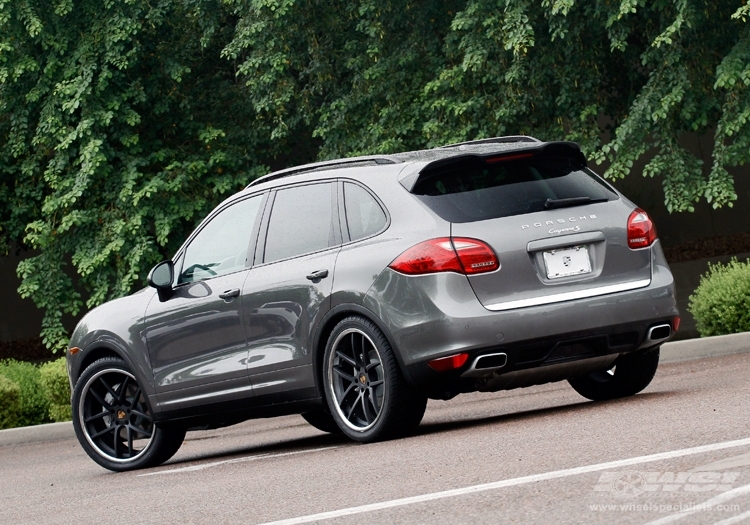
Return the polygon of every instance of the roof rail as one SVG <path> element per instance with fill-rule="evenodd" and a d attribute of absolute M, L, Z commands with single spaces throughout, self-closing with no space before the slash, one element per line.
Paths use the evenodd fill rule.
<path fill-rule="evenodd" d="M 497 137 L 463 142 L 441 146 L 440 148 L 452 148 L 467 145 L 475 145 L 484 144 L 503 143 L 526 142 L 532 142 L 536 143 L 541 142 L 540 140 L 530 136 L 520 135 L 515 136 L 511 136 Z"/>
<path fill-rule="evenodd" d="M 314 171 L 324 169 L 339 169 L 354 166 L 392 164 L 401 163 L 401 160 L 390 156 L 364 156 L 313 163 L 277 171 L 258 178 L 249 183 L 246 188 L 262 183 L 267 182 L 295 174 Z"/>

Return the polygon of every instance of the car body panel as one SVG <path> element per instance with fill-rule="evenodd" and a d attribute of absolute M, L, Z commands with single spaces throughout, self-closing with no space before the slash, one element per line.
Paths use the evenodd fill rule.
<path fill-rule="evenodd" d="M 247 369 L 257 395 L 266 395 L 296 389 L 315 389 L 312 374 L 302 375 L 288 371 L 305 365 L 312 367 L 312 355 L 309 341 L 318 321 L 329 309 L 335 267 L 339 247 L 321 252 L 259 266 L 252 269 L 242 291 L 243 316 L 249 351 Z M 307 278 L 310 273 L 326 269 L 329 275 L 316 283 Z"/>
<path fill-rule="evenodd" d="M 377 173 L 374 177 L 360 176 L 360 183 L 374 194 L 378 195 L 389 216 L 389 225 L 377 235 L 343 244 L 339 253 L 334 280 L 332 307 L 345 303 L 363 304 L 365 294 L 386 266 L 400 254 L 415 244 L 414 239 L 422 236 L 431 237 L 442 237 L 450 235 L 450 224 L 440 220 L 422 206 L 414 206 L 414 198 L 399 186 L 394 184 L 397 171 L 393 170 L 390 174 Z M 342 177 L 343 182 L 352 180 Z"/>
<path fill-rule="evenodd" d="M 126 361 L 144 390 L 151 396 L 155 396 L 152 368 L 144 332 L 144 315 L 149 302 L 158 295 L 154 288 L 144 288 L 131 295 L 110 301 L 99 306 L 88 312 L 78 324 L 71 337 L 69 348 L 80 348 L 79 353 L 66 353 L 68 372 L 71 383 L 75 383 L 85 367 L 98 355 L 104 352 L 118 355 Z"/>
<path fill-rule="evenodd" d="M 184 397 L 188 402 L 211 399 L 223 391 L 232 391 L 237 396 L 248 396 L 251 390 L 247 374 L 248 349 L 241 314 L 242 297 L 222 299 L 219 295 L 229 290 L 240 290 L 250 271 L 245 270 L 177 286 L 167 301 L 152 300 L 146 312 L 145 331 L 152 363 L 156 391 L 160 394 L 160 404 L 175 406 Z"/>
<path fill-rule="evenodd" d="M 437 386 L 462 392 L 508 388 L 564 378 L 610 364 L 619 353 L 634 352 L 652 345 L 645 337 L 649 328 L 677 317 L 673 280 L 658 240 L 649 247 L 633 250 L 627 246 L 626 222 L 635 205 L 615 191 L 611 201 L 471 222 L 451 223 L 410 192 L 423 172 L 459 157 L 483 158 L 516 150 L 542 151 L 547 144 L 524 139 L 523 143 L 471 144 L 450 148 L 341 161 L 294 170 L 261 181 L 228 198 L 206 217 L 172 259 L 181 264 L 185 250 L 200 229 L 227 205 L 254 194 L 265 194 L 258 221 L 253 227 L 246 269 L 157 292 L 152 287 L 93 309 L 80 321 L 69 344 L 83 350 L 67 356 L 72 385 L 92 358 L 104 351 L 121 356 L 137 377 L 158 420 L 181 418 L 197 425 L 218 426 L 249 418 L 286 414 L 317 407 L 321 403 L 320 364 L 330 330 L 349 314 L 368 318 L 383 332 L 411 386 L 432 397 Z M 312 183 L 331 182 L 332 219 L 338 226 L 333 244 L 321 250 L 270 263 L 263 262 L 269 219 L 278 190 Z M 388 267 L 401 253 L 426 240 L 451 236 L 476 238 L 488 243 L 501 259 L 498 271 L 468 276 L 448 271 L 410 277 Z M 349 240 L 345 221 L 344 182 L 358 184 L 372 194 L 388 217 L 385 227 L 364 239 Z M 496 351 L 508 352 L 508 366 L 486 377 L 462 376 L 466 369 L 441 375 L 428 368 L 427 361 L 465 351 L 473 357 Z M 585 274 L 551 278 L 546 274 L 544 252 L 585 244 L 592 269 Z M 239 296 L 227 301 L 217 297 L 228 289 L 240 289 Z M 329 274 L 315 283 L 307 276 L 320 269 Z M 577 152 L 577 145 L 551 145 Z M 574 353 L 569 348 L 584 348 L 585 352 Z"/>
<path fill-rule="evenodd" d="M 469 276 L 469 280 L 479 299 L 485 306 L 501 304 L 506 301 L 516 301 L 578 291 L 596 286 L 601 287 L 651 279 L 651 257 L 649 248 L 633 250 L 628 247 L 625 226 L 632 209 L 620 202 L 608 202 L 468 223 L 452 224 L 452 235 L 456 237 L 472 237 L 486 242 L 494 249 L 500 260 L 500 268 L 494 272 Z M 575 246 L 584 246 L 591 260 L 591 269 L 589 273 L 552 279 L 548 278 L 543 257 L 543 252 Z"/>
<path fill-rule="evenodd" d="M 647 324 L 656 317 L 672 317 L 678 315 L 674 293 L 674 281 L 664 259 L 658 240 L 648 251 L 654 265 L 650 285 L 640 289 L 571 301 L 498 312 L 489 311 L 477 299 L 473 289 L 465 276 L 450 272 L 418 276 L 406 276 L 390 269 L 384 270 L 368 292 L 364 305 L 378 315 L 394 338 L 404 362 L 408 365 L 450 355 L 465 350 L 488 348 L 551 336 L 560 333 L 590 330 L 619 323 L 643 322 Z"/>

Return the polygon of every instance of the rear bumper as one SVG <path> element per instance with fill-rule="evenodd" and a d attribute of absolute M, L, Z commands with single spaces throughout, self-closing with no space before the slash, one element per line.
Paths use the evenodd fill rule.
<path fill-rule="evenodd" d="M 670 324 L 678 314 L 674 293 L 674 281 L 660 251 L 657 247 L 650 283 L 640 288 L 584 298 L 501 311 L 491 311 L 480 304 L 465 277 L 454 272 L 412 277 L 403 275 L 388 269 L 377 279 L 366 298 L 365 305 L 379 316 L 391 336 L 406 374 L 415 387 L 431 389 L 442 383 L 454 381 L 472 365 L 476 357 L 489 353 L 505 353 L 508 360 L 501 373 L 599 357 L 640 350 L 662 343 L 663 338 L 652 344 L 647 339 L 649 330 L 658 325 Z M 436 373 L 426 365 L 426 361 L 460 352 L 469 353 L 469 359 L 462 369 L 449 373 Z"/>
<path fill-rule="evenodd" d="M 517 388 L 567 379 L 612 366 L 619 355 L 634 352 L 644 352 L 657 347 L 671 336 L 655 341 L 648 341 L 648 334 L 656 327 L 663 327 L 671 324 L 671 319 L 664 319 L 602 327 L 592 330 L 558 334 L 554 336 L 504 345 L 468 350 L 469 357 L 465 365 L 456 371 L 436 372 L 423 361 L 406 366 L 406 373 L 413 386 L 435 398 L 449 398 L 459 393 L 475 391 L 493 391 Z"/>

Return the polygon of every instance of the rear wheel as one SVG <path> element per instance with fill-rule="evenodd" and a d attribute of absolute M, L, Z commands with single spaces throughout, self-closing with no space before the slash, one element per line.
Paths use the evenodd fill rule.
<path fill-rule="evenodd" d="M 73 423 L 76 434 L 83 448 L 94 461 L 109 470 L 124 471 L 159 465 L 173 456 L 181 445 L 186 433 L 184 429 L 163 427 L 155 423 L 145 396 L 135 377 L 121 359 L 109 357 L 97 360 L 82 373 L 75 387 L 72 399 Z"/>
<path fill-rule="evenodd" d="M 569 380 L 569 384 L 581 395 L 595 401 L 612 399 L 634 395 L 647 387 L 652 380 L 658 367 L 660 351 L 658 347 L 644 352 L 622 355 L 615 362 L 612 368 Z"/>
<path fill-rule="evenodd" d="M 427 398 L 411 389 L 402 374 L 390 345 L 380 330 L 370 321 L 361 317 L 348 317 L 340 322 L 334 329 L 329 338 L 324 358 L 324 379 L 327 401 L 333 418 L 342 432 L 356 441 L 371 442 L 405 436 L 419 425 L 426 408 Z"/>

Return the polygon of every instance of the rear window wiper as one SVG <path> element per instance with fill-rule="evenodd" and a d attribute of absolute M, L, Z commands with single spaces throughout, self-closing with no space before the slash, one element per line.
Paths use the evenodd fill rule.
<path fill-rule="evenodd" d="M 556 209 L 575 206 L 583 204 L 602 202 L 608 201 L 608 198 L 601 198 L 593 199 L 589 197 L 583 196 L 582 197 L 578 197 L 562 199 L 547 199 L 544 205 L 545 209 Z"/>

